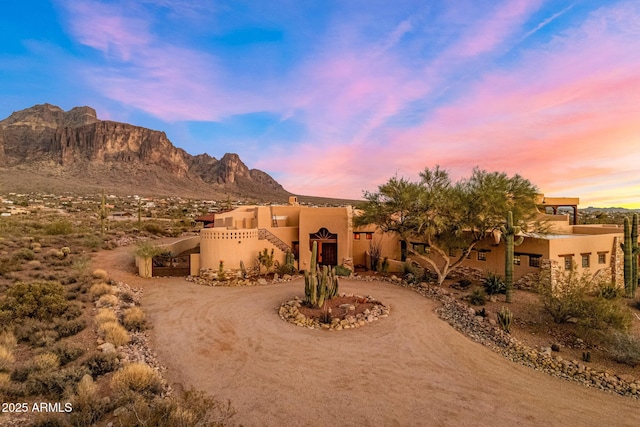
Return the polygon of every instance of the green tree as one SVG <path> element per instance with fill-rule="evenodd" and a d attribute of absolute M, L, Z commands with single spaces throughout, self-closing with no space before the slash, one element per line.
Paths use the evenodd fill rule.
<path fill-rule="evenodd" d="M 531 182 L 516 174 L 510 177 L 503 173 L 486 171 L 475 168 L 470 176 L 453 183 L 448 172 L 436 165 L 433 169 L 426 168 L 420 174 L 421 181 L 413 182 L 403 178 L 393 177 L 387 182 L 379 186 L 378 192 L 364 192 L 365 201 L 360 207 L 361 213 L 353 219 L 356 226 L 376 223 L 383 231 L 395 233 L 401 241 L 406 243 L 407 251 L 430 267 L 437 275 L 438 284 L 442 284 L 448 275 L 463 262 L 477 243 L 496 232 L 504 225 L 508 211 L 512 212 L 515 223 L 524 227 L 537 211 L 535 201 L 537 189 Z M 413 249 L 411 242 L 423 242 L 429 247 L 425 254 Z M 451 249 L 462 249 L 459 257 L 452 260 L 449 254 Z"/>

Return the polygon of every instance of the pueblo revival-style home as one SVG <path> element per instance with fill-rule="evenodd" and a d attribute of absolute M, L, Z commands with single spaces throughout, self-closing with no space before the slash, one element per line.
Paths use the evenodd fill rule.
<path fill-rule="evenodd" d="M 176 259 L 182 254 L 183 273 L 198 276 L 203 269 L 217 270 L 222 262 L 225 269 L 239 269 L 241 262 L 248 268 L 255 266 L 258 253 L 265 249 L 274 251 L 274 259 L 284 264 L 287 251 L 293 253 L 299 270 L 308 269 L 311 261 L 313 241 L 318 245 L 317 261 L 320 265 L 355 267 L 370 267 L 370 250 L 373 244 L 380 249 L 380 256 L 388 258 L 390 272 L 401 272 L 406 252 L 395 235 L 383 232 L 372 225 L 362 228 L 353 228 L 352 219 L 357 213 L 353 207 L 317 207 L 299 206 L 296 197 L 290 197 L 289 205 L 245 206 L 209 217 L 208 225 L 200 230 L 199 236 L 181 240 L 167 247 Z M 551 226 L 552 234 L 525 234 L 523 242 L 516 249 L 514 260 L 514 280 L 524 280 L 544 267 L 558 271 L 576 266 L 579 272 L 586 270 L 610 279 L 623 287 L 622 269 L 623 257 L 620 247 L 623 237 L 623 228 L 616 225 L 576 225 L 578 198 L 546 198 L 541 195 L 538 204 L 541 217 Z M 486 273 L 504 274 L 505 246 L 492 238 L 478 243 L 462 266 Z M 155 272 L 150 266 L 151 260 L 137 259 L 141 276 L 151 277 Z M 415 251 L 428 250 L 422 242 L 411 242 Z M 560 207 L 573 209 L 573 215 L 557 214 Z M 453 258 L 460 256 L 459 251 L 452 251 L 449 255 Z"/>

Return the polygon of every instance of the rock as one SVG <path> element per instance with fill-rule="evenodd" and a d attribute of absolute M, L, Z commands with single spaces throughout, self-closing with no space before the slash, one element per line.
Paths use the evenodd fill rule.
<path fill-rule="evenodd" d="M 489 301 L 493 303 L 497 302 L 497 297 L 496 295 L 492 295 L 489 297 Z"/>
<path fill-rule="evenodd" d="M 292 280 L 292 276 L 288 274 L 284 274 L 282 278 L 283 281 L 288 281 Z"/>
<path fill-rule="evenodd" d="M 258 278 L 257 280 L 257 284 L 260 285 L 267 285 L 267 280 L 263 278 Z"/>
<path fill-rule="evenodd" d="M 540 353 L 544 356 L 548 356 L 550 357 L 552 353 L 552 351 L 551 347 L 543 347 L 540 349 Z"/>
<path fill-rule="evenodd" d="M 106 354 L 116 353 L 116 349 L 114 345 L 112 343 L 106 342 L 97 347 L 97 349 Z"/>
<path fill-rule="evenodd" d="M 555 352 L 559 352 L 560 350 L 560 345 L 556 343 L 555 343 L 551 345 L 551 350 Z"/>

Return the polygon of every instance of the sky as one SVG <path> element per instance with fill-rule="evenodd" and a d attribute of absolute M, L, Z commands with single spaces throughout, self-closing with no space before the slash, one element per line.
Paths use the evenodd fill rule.
<path fill-rule="evenodd" d="M 0 19 L 0 118 L 37 104 L 50 103 L 67 110 L 84 104 L 95 108 L 100 119 L 119 121 L 164 131 L 173 143 L 193 155 L 205 153 L 220 159 L 226 152 L 238 153 L 247 166 L 267 172 L 291 192 L 298 194 L 358 199 L 395 175 L 417 180 L 419 171 L 439 164 L 456 180 L 470 175 L 474 167 L 524 176 L 548 196 L 580 197 L 582 206 L 640 208 L 640 1 L 562 0 L 348 0 L 195 1 L 185 0 L 28 0 L 4 3 Z"/>

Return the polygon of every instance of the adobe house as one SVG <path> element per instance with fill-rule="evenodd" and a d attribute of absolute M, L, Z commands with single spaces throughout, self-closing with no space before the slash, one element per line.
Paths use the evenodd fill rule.
<path fill-rule="evenodd" d="M 188 253 L 190 274 L 196 276 L 204 269 L 217 270 L 222 260 L 226 269 L 239 269 L 241 260 L 247 268 L 254 268 L 259 251 L 274 249 L 274 258 L 283 264 L 288 250 L 294 254 L 300 270 L 308 269 L 311 261 L 311 249 L 314 241 L 318 243 L 317 263 L 324 265 L 369 266 L 369 255 L 372 245 L 379 247 L 381 256 L 389 259 L 391 272 L 401 272 L 407 252 L 395 235 L 383 232 L 373 225 L 353 229 L 352 220 L 357 213 L 353 207 L 314 207 L 300 206 L 293 195 L 287 205 L 259 206 L 243 206 L 230 211 L 216 214 L 211 225 L 200 230 L 200 236 L 182 240 L 166 248 L 176 255 Z M 514 267 L 514 281 L 525 280 L 545 267 L 558 271 L 569 269 L 575 264 L 579 273 L 588 269 L 592 274 L 603 275 L 622 287 L 622 253 L 620 247 L 623 237 L 623 228 L 615 225 L 574 225 L 579 198 L 546 198 L 541 195 L 538 202 L 539 209 L 544 212 L 548 208 L 555 212 L 560 206 L 573 208 L 574 216 L 540 213 L 553 232 L 545 235 L 524 234 L 523 243 L 515 248 Z M 489 273 L 504 274 L 505 244 L 496 238 L 489 238 L 476 245 L 463 266 Z M 140 262 L 140 275 L 150 276 L 148 265 Z M 415 250 L 428 250 L 422 242 L 410 242 Z M 454 258 L 460 255 L 459 251 L 451 251 L 450 256 Z"/>

